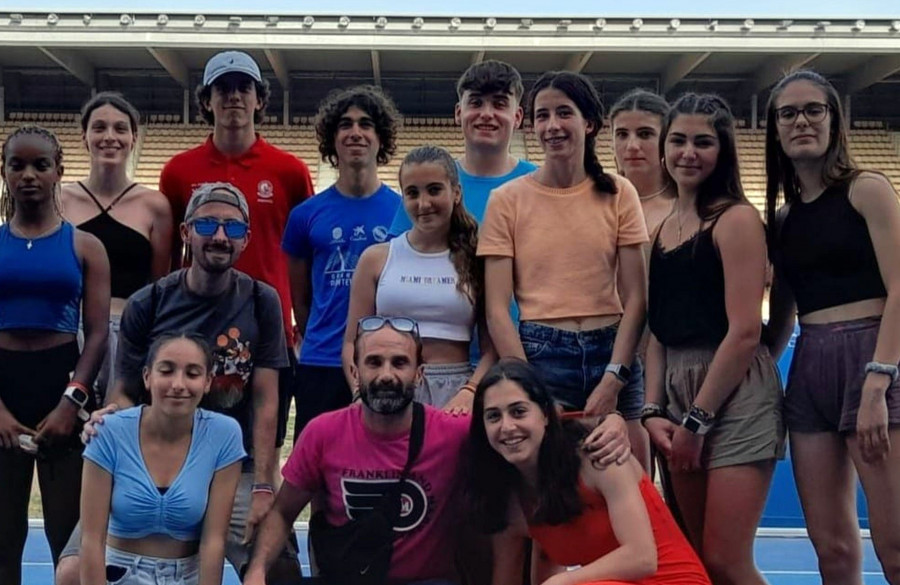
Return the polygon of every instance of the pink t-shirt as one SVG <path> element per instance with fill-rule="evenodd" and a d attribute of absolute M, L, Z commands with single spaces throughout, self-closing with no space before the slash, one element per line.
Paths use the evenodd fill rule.
<path fill-rule="evenodd" d="M 362 418 L 362 405 L 355 405 L 318 416 L 306 426 L 282 471 L 284 479 L 300 490 L 324 495 L 326 519 L 333 525 L 341 525 L 353 518 L 355 512 L 369 509 L 391 484 L 396 483 L 408 456 L 409 432 L 393 436 L 378 435 L 365 428 Z M 397 583 L 453 577 L 454 534 L 459 517 L 460 474 L 460 453 L 468 434 L 470 418 L 452 416 L 426 405 L 425 434 L 423 446 L 404 488 L 400 525 L 394 527 L 396 534 L 389 580 Z"/>

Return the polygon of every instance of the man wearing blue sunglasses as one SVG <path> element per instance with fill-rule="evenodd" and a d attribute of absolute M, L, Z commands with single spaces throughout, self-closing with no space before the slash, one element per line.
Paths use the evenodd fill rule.
<path fill-rule="evenodd" d="M 234 417 L 242 427 L 245 449 L 251 456 L 245 461 L 234 504 L 226 547 L 226 557 L 240 575 L 246 567 L 255 530 L 273 503 L 276 466 L 275 453 L 278 404 L 279 369 L 289 365 L 280 302 L 276 289 L 233 268 L 250 240 L 250 214 L 245 195 L 231 183 L 204 183 L 195 188 L 185 210 L 185 221 L 181 225 L 181 237 L 191 258 L 190 267 L 179 270 L 136 292 L 129 299 L 122 316 L 116 381 L 108 401 L 123 409 L 143 401 L 145 395 L 141 375 L 149 346 L 162 334 L 175 331 L 197 332 L 205 337 L 213 351 L 213 382 L 201 406 Z M 284 548 L 270 576 L 273 581 L 287 583 L 299 579 L 300 569 L 295 550 Z M 84 433 L 104 432 L 89 422 Z M 110 411 L 104 408 L 97 416 Z"/>

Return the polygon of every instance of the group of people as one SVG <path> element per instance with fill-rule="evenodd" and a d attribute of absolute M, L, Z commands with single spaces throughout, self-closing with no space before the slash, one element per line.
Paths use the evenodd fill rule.
<path fill-rule="evenodd" d="M 900 585 L 900 454 L 890 446 L 900 439 L 900 328 L 883 327 L 900 309 L 900 203 L 883 175 L 854 166 L 838 93 L 826 79 L 806 69 L 785 76 L 772 91 L 766 115 L 766 223 L 742 192 L 732 111 L 719 96 L 687 93 L 671 104 L 647 90 L 631 90 L 606 113 L 591 80 L 574 72 L 546 72 L 525 95 L 521 75 L 509 64 L 491 60 L 473 65 L 459 78 L 455 113 L 466 147 L 459 160 L 437 145 L 406 152 L 399 170 L 400 194 L 381 182 L 377 170 L 395 155 L 400 114 L 380 89 L 365 85 L 333 92 L 321 103 L 315 126 L 320 155 L 337 170 L 336 183 L 315 196 L 306 164 L 265 141 L 257 132 L 270 92 L 257 64 L 245 53 L 229 51 L 211 57 L 195 96 L 212 133 L 204 144 L 174 157 L 163 170 L 158 191 L 131 182 L 127 171 L 140 116 L 121 95 L 103 92 L 84 105 L 81 124 L 92 167 L 87 178 L 63 186 L 63 152 L 52 132 L 30 125 L 14 132 L 3 142 L 0 244 L 0 500 L 0 583 L 20 584 L 30 488 L 36 464 L 57 584 L 221 583 L 225 558 L 247 584 L 296 582 L 301 576 L 292 524 L 308 504 L 332 526 L 364 518 L 387 493 L 401 492 L 387 582 L 407 584 L 765 584 L 753 561 L 753 543 L 774 471 L 789 430 L 795 478 L 824 584 L 861 584 L 861 549 L 854 499 L 857 474 L 868 498 L 873 541 L 887 581 Z M 511 155 L 509 143 L 527 115 L 545 156 L 540 167 Z M 798 316 L 801 329 L 785 393 L 773 359 L 783 352 Z M 292 399 L 297 411 L 293 450 L 277 481 L 277 460 Z M 612 131 L 618 175 L 601 167 L 595 145 L 602 131 Z M 649 476 L 656 470 L 664 477 L 665 504 Z M 771 273 L 769 323 L 761 312 Z M 412 435 L 424 423 L 419 449 L 411 453 Z"/>

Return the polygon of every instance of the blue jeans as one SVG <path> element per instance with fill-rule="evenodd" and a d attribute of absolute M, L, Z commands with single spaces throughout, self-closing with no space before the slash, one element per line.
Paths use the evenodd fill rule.
<path fill-rule="evenodd" d="M 524 322 L 519 324 L 519 335 L 528 362 L 538 369 L 555 401 L 568 410 L 583 410 L 588 397 L 600 381 L 611 358 L 613 346 L 618 329 L 617 325 L 586 331 L 576 332 L 559 329 L 530 322 Z M 639 419 L 644 400 L 643 369 L 638 359 L 631 364 L 631 377 L 628 383 L 619 393 L 616 407 L 627 420 Z"/>
<path fill-rule="evenodd" d="M 138 555 L 110 547 L 106 548 L 106 572 L 109 585 L 197 585 L 199 581 L 199 554 L 184 558 L 170 559 Z"/>

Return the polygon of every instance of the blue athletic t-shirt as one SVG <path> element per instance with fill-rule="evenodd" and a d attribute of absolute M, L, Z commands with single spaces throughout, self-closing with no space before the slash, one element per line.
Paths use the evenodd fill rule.
<path fill-rule="evenodd" d="M 534 163 L 520 159 L 515 167 L 506 175 L 491 177 L 476 176 L 465 171 L 456 160 L 465 207 L 481 226 L 487 204 L 491 191 L 499 187 L 509 181 L 532 172 L 538 168 Z M 411 220 L 401 205 L 394 217 L 390 232 L 391 238 L 396 237 L 413 227 Z M 470 362 L 474 368 L 477 364 L 481 355 L 476 329 L 473 333 L 472 343 L 470 349 Z M 514 323 L 518 323 L 519 310 L 514 298 L 510 307 L 510 313 Z"/>
<path fill-rule="evenodd" d="M 365 198 L 348 197 L 340 193 L 334 185 L 292 209 L 283 237 L 282 249 L 291 256 L 311 262 L 312 297 L 308 322 L 301 349 L 299 364 L 333 367 L 341 367 L 341 352 L 348 310 L 351 279 L 361 254 L 370 245 L 387 241 L 390 224 L 401 204 L 400 195 L 383 183 L 377 192 Z"/>
<path fill-rule="evenodd" d="M 485 177 L 473 175 L 465 171 L 460 164 L 456 162 L 459 174 L 464 203 L 467 209 L 481 226 L 490 192 L 511 180 L 534 171 L 538 168 L 535 164 L 525 160 L 519 160 L 514 169 L 505 175 L 493 177 Z M 390 237 L 395 237 L 412 228 L 412 222 L 402 206 L 397 211 L 390 229 Z"/>

